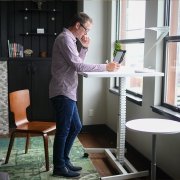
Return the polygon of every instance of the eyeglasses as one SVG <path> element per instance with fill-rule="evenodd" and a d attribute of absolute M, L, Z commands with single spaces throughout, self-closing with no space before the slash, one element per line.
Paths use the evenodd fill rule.
<path fill-rule="evenodd" d="M 88 33 L 89 32 L 89 28 L 88 30 L 84 25 L 80 23 L 81 27 L 83 27 L 86 33 Z"/>

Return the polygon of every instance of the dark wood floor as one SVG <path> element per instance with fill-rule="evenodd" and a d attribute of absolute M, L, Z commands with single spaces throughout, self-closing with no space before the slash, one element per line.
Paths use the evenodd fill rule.
<path fill-rule="evenodd" d="M 89 130 L 83 131 L 79 134 L 78 138 L 85 148 L 115 148 L 116 146 L 116 134 L 107 128 L 103 129 L 105 130 L 99 129 L 98 131 L 93 129 Z M 104 154 L 96 154 L 92 153 L 94 154 L 89 154 L 89 156 L 91 160 L 101 177 L 105 176 L 109 176 L 118 174 L 117 170 L 116 170 L 112 167 Z M 150 170 L 150 161 L 148 160 L 139 153 L 132 147 L 128 144 L 126 144 L 126 150 L 127 150 L 125 154 L 126 158 L 134 165 L 137 170 Z M 170 177 L 157 167 L 157 180 L 172 180 Z M 138 178 L 137 179 L 147 180 L 151 180 L 149 175 L 148 177 Z"/>

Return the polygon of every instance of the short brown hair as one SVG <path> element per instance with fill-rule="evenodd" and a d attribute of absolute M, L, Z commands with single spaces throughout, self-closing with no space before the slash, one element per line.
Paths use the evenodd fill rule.
<path fill-rule="evenodd" d="M 92 18 L 90 18 L 87 14 L 83 12 L 78 12 L 80 13 L 75 14 L 71 21 L 69 25 L 69 27 L 73 26 L 78 22 L 82 24 L 84 24 L 88 21 L 92 23 Z"/>

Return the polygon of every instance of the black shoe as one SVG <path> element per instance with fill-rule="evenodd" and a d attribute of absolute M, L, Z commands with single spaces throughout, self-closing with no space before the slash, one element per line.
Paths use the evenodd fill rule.
<path fill-rule="evenodd" d="M 82 167 L 76 166 L 74 166 L 70 163 L 72 162 L 69 162 L 65 164 L 67 168 L 71 170 L 72 171 L 78 171 L 82 170 Z"/>
<path fill-rule="evenodd" d="M 57 176 L 72 177 L 77 177 L 81 175 L 77 172 L 75 172 L 67 168 L 68 167 L 64 167 L 57 170 L 54 170 L 53 172 L 53 176 Z"/>

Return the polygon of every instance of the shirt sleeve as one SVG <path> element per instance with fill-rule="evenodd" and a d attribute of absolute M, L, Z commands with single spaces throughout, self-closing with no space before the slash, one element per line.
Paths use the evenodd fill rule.
<path fill-rule="evenodd" d="M 88 50 L 88 48 L 85 48 L 81 47 L 79 54 L 79 56 L 83 61 L 84 62 L 86 54 Z"/>
<path fill-rule="evenodd" d="M 80 52 L 78 52 L 76 44 L 71 38 L 67 36 L 67 37 L 64 38 L 63 41 L 59 42 L 61 43 L 59 48 L 64 56 L 64 57 L 69 65 L 78 72 L 95 72 L 106 71 L 106 64 L 90 64 L 84 63 L 85 56 L 87 51 L 87 49 L 85 49 L 81 48 Z"/>

